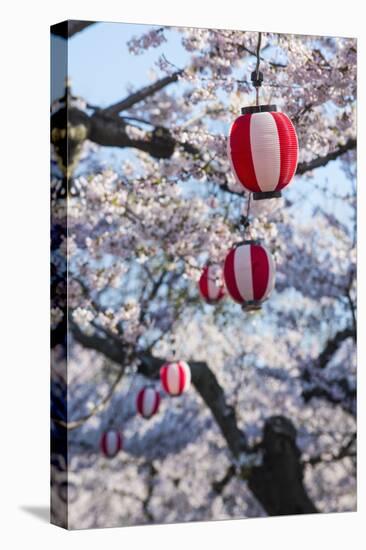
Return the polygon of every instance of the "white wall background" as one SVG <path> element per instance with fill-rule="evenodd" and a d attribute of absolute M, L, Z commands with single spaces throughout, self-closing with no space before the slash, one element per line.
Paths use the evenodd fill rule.
<path fill-rule="evenodd" d="M 1 434 L 0 457 L 0 543 L 3 548 L 79 548 L 153 548 L 178 550 L 182 548 L 221 548 L 328 549 L 359 548 L 364 532 L 366 490 L 363 469 L 365 450 L 365 338 L 365 272 L 366 209 L 365 204 L 365 96 L 366 40 L 362 14 L 362 3 L 355 0 L 308 0 L 300 2 L 280 0 L 262 0 L 253 2 L 189 0 L 174 2 L 159 0 L 137 0 L 133 2 L 88 0 L 52 2 L 11 0 L 3 3 L 1 8 L 0 119 L 1 160 L 0 169 L 0 271 L 1 283 L 0 380 Z M 357 36 L 359 40 L 359 229 L 359 381 L 359 513 L 310 517 L 276 518 L 168 526 L 141 527 L 68 533 L 50 525 L 39 517 L 39 508 L 44 516 L 49 497 L 49 385 L 48 312 L 49 213 L 48 204 L 49 166 L 49 25 L 68 18 L 214 27 L 240 28 L 250 30 Z"/>

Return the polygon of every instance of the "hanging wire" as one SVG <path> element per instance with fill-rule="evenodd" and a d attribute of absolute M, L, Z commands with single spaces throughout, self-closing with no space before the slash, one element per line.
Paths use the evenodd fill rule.
<path fill-rule="evenodd" d="M 306 84 L 293 84 L 273 83 L 269 83 L 263 84 L 264 87 L 273 88 L 300 89 L 303 89 L 312 86 L 316 83 L 320 82 L 314 79 L 310 79 Z M 194 74 L 196 75 L 188 77 L 187 81 L 194 80 L 206 81 L 211 82 L 227 82 L 231 79 L 216 76 L 208 77 L 203 76 Z M 232 78 L 231 81 L 236 83 L 243 84 L 250 86 L 253 83 L 245 79 L 240 79 Z M 180 78 L 184 79 L 184 75 Z M 319 84 L 322 85 L 322 83 Z"/>
<path fill-rule="evenodd" d="M 177 351 L 176 346 L 177 348 L 176 341 L 176 335 L 172 333 L 170 334 L 170 338 L 171 352 L 172 362 L 176 361 L 176 357 Z"/>
<path fill-rule="evenodd" d="M 211 82 L 228 82 L 228 77 L 224 77 L 214 76 L 210 77 L 195 73 L 187 75 L 186 70 L 179 67 L 166 58 L 166 57 L 163 53 L 162 57 L 167 65 L 170 65 L 173 70 L 180 72 L 178 79 L 189 81 L 197 80 Z M 314 79 L 309 79 L 306 84 L 294 84 L 272 83 L 268 83 L 264 84 L 264 87 L 281 88 L 286 88 L 303 89 L 316 83 L 319 83 L 322 87 L 324 84 L 322 81 Z M 255 74 L 259 71 L 259 65 L 260 61 L 266 61 L 262 58 L 258 59 L 258 55 L 260 54 L 262 35 L 260 31 L 258 38 L 257 49 L 255 55 L 257 59 L 257 63 Z M 249 86 L 254 83 L 244 79 L 239 79 L 231 78 L 232 82 Z M 252 55 L 254 55 L 253 51 Z"/>
<path fill-rule="evenodd" d="M 259 87 L 261 86 L 263 79 L 263 75 L 261 74 L 259 69 L 260 65 L 260 54 L 261 46 L 262 34 L 260 31 L 258 34 L 258 39 L 256 53 L 257 59 L 256 63 L 255 76 L 255 81 L 254 85 L 256 89 L 256 105 L 259 106 Z M 252 75 L 252 81 L 253 79 L 253 73 Z"/>
<path fill-rule="evenodd" d="M 246 234 L 248 231 L 250 235 L 250 223 L 249 219 L 250 213 L 251 204 L 252 194 L 250 191 L 248 195 L 247 207 L 245 224 L 244 229 L 244 240 L 245 238 Z"/>
<path fill-rule="evenodd" d="M 262 38 L 262 34 L 260 31 L 258 34 L 258 39 L 256 53 L 257 58 L 256 69 L 256 74 L 258 80 L 259 75 L 260 57 L 261 42 Z"/>

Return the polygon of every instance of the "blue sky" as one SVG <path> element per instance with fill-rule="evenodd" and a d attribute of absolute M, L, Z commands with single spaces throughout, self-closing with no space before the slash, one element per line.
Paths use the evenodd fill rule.
<path fill-rule="evenodd" d="M 163 47 L 148 50 L 142 55 L 131 55 L 128 50 L 127 43 L 133 36 L 139 35 L 146 30 L 154 27 L 144 25 L 117 23 L 98 23 L 71 38 L 69 42 L 68 71 L 74 94 L 82 96 L 92 104 L 106 106 L 124 97 L 128 92 L 127 88 L 129 84 L 137 88 L 150 83 L 149 72 L 162 52 Z M 169 39 L 169 59 L 179 66 L 184 66 L 189 57 L 181 44 L 181 35 L 173 30 L 168 33 Z M 53 99 L 61 94 L 63 90 L 62 82 L 59 82 L 53 93 Z M 65 42 L 62 38 L 54 37 L 55 43 L 62 48 Z"/>

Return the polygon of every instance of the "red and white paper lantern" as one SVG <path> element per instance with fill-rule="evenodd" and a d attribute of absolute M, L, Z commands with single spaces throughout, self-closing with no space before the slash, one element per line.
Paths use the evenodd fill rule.
<path fill-rule="evenodd" d="M 203 270 L 198 284 L 199 290 L 201 296 L 207 303 L 212 304 L 219 302 L 223 297 L 225 293 L 224 286 L 222 278 L 221 268 L 217 265 L 207 265 Z"/>
<path fill-rule="evenodd" d="M 242 114 L 233 123 L 230 130 L 227 146 L 229 159 L 235 176 L 245 189 L 253 193 L 253 199 L 259 199 L 277 197 L 281 196 L 281 190 L 291 182 L 295 174 L 298 161 L 298 141 L 295 129 L 290 119 L 283 112 L 276 112 L 276 106 L 272 105 L 249 107 L 242 109 Z"/>
<path fill-rule="evenodd" d="M 142 416 L 147 419 L 151 418 L 158 410 L 160 403 L 160 394 L 152 387 L 147 386 L 139 391 L 136 401 L 136 406 L 138 413 Z"/>
<path fill-rule="evenodd" d="M 237 302 L 243 305 L 244 309 L 259 309 L 262 302 L 268 298 L 274 286 L 275 278 L 275 266 L 274 261 L 269 251 L 258 241 L 245 241 L 231 249 L 226 257 L 224 265 L 224 278 L 227 290 L 230 296 Z"/>
<path fill-rule="evenodd" d="M 115 457 L 122 448 L 122 434 L 118 430 L 112 429 L 104 432 L 102 435 L 100 442 L 100 447 L 101 451 L 107 458 L 111 458 Z"/>
<path fill-rule="evenodd" d="M 181 361 L 176 362 L 167 363 L 162 366 L 160 370 L 160 377 L 163 388 L 166 392 L 172 396 L 176 396 L 180 395 L 188 390 L 190 386 L 191 378 L 191 372 L 188 363 Z"/>

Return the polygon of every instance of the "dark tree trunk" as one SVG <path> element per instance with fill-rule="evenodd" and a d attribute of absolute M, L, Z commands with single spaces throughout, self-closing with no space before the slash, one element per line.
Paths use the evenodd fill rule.
<path fill-rule="evenodd" d="M 272 516 L 314 513 L 318 511 L 308 496 L 303 483 L 303 469 L 300 458 L 300 452 L 296 444 L 296 430 L 291 421 L 281 416 L 275 416 L 268 419 L 265 424 L 263 438 L 261 445 L 263 452 L 263 461 L 261 465 L 253 468 L 249 480 L 249 487 L 268 514 Z"/>

